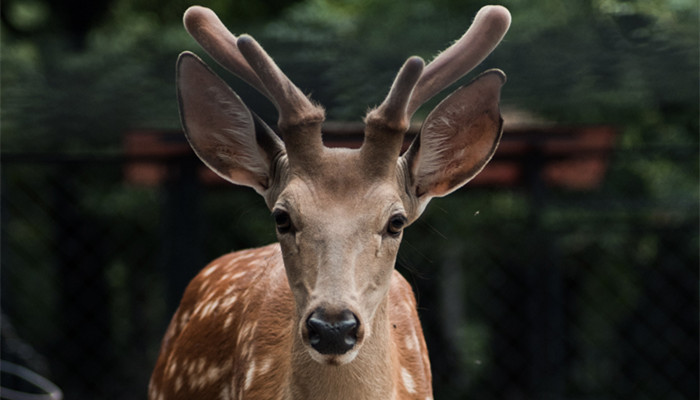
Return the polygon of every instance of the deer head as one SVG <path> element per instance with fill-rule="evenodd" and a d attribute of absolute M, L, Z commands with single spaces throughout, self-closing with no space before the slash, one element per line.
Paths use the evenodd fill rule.
<path fill-rule="evenodd" d="M 300 341 L 314 360 L 327 364 L 346 364 L 354 359 L 366 341 L 378 331 L 376 315 L 382 313 L 403 230 L 419 217 L 431 198 L 447 195 L 477 175 L 494 154 L 503 130 L 498 98 L 506 76 L 499 70 L 489 70 L 445 98 L 426 118 L 420 132 L 408 150 L 401 156 L 401 146 L 412 116 L 421 105 L 479 64 L 497 45 L 509 27 L 511 17 L 505 7 L 491 6 L 482 9 L 464 36 L 426 66 L 420 57 L 411 57 L 403 64 L 384 102 L 365 116 L 365 139 L 360 150 L 326 148 L 322 141 L 323 108 L 309 100 L 284 74 L 251 36 L 233 36 L 210 9 L 192 6 L 183 17 L 187 30 L 217 62 L 258 90 L 272 102 L 280 115 L 277 125 L 281 138 L 250 110 L 238 96 L 193 53 L 181 53 L 177 65 L 177 88 L 182 124 L 192 148 L 205 164 L 226 180 L 255 189 L 265 199 L 275 222 L 289 284 L 296 304 L 296 340 Z"/>

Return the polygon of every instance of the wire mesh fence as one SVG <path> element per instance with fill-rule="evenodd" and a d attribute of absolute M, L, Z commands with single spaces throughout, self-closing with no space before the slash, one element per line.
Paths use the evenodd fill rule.
<path fill-rule="evenodd" d="M 397 265 L 415 288 L 432 360 L 436 398 L 553 399 L 698 399 L 698 209 L 694 199 L 640 199 L 623 188 L 606 186 L 588 193 L 543 190 L 536 185 L 516 188 L 474 188 L 434 201 L 420 220 L 407 231 Z M 147 382 L 167 323 L 186 284 L 206 262 L 223 253 L 275 241 L 274 229 L 262 200 L 250 190 L 202 185 L 191 157 L 148 160 L 167 169 L 166 179 L 157 185 L 136 185 L 125 180 L 124 165 L 134 160 L 115 157 L 4 156 L 2 162 L 2 359 L 18 363 L 53 380 L 70 399 L 145 399 Z M 639 152 L 617 160 L 613 168 L 623 169 L 648 154 Z M 683 153 L 683 162 L 697 166 L 697 154 Z M 13 384 L 3 375 L 3 387 Z"/>

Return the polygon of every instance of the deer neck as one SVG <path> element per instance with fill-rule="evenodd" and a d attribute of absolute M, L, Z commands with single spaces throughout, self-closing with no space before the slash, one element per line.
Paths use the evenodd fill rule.
<path fill-rule="evenodd" d="M 388 313 L 388 295 L 380 305 L 374 317 L 372 333 L 367 339 L 357 356 L 352 362 L 342 366 L 324 365 L 312 360 L 298 334 L 294 334 L 292 353 L 289 393 L 288 398 L 293 400 L 334 399 L 394 399 L 393 360 L 396 356 L 394 347 L 391 342 Z"/>

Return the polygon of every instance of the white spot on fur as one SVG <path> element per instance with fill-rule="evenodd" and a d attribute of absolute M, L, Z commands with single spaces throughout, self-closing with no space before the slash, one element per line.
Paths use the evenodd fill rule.
<path fill-rule="evenodd" d="M 406 349 L 412 351 L 416 350 L 419 346 L 417 336 L 416 338 L 415 332 L 412 331 L 411 334 L 406 336 L 405 339 L 405 343 Z"/>
<path fill-rule="evenodd" d="M 225 291 L 223 296 L 226 297 L 231 296 L 232 293 L 236 290 L 236 286 L 232 285 L 230 285 Z M 235 296 L 234 297 L 235 299 Z"/>
<path fill-rule="evenodd" d="M 220 393 L 220 394 L 219 398 L 222 400 L 229 400 L 232 398 L 231 395 L 231 390 L 229 386 L 228 385 L 224 385 Z"/>
<path fill-rule="evenodd" d="M 254 350 L 253 341 L 251 340 L 247 340 L 243 345 L 241 351 L 241 353 L 246 359 L 251 360 L 249 359 L 254 359 Z"/>
<path fill-rule="evenodd" d="M 233 281 L 240 279 L 248 274 L 248 270 L 244 270 L 240 271 L 229 277 Z"/>
<path fill-rule="evenodd" d="M 184 328 L 185 326 L 189 320 L 190 316 L 190 312 L 186 312 L 181 315 L 179 323 L 180 325 L 179 330 L 185 329 Z"/>
<path fill-rule="evenodd" d="M 256 364 L 254 359 L 250 364 L 250 365 L 246 374 L 245 382 L 244 386 L 244 390 L 248 391 L 253 382 L 255 376 L 255 372 Z"/>
<path fill-rule="evenodd" d="M 189 376 L 193 375 L 195 367 L 196 367 L 195 362 L 191 361 L 187 363 L 186 362 L 188 374 L 191 375 Z"/>
<path fill-rule="evenodd" d="M 193 311 L 193 316 L 197 316 L 200 318 L 201 318 L 200 313 L 203 307 L 204 307 L 204 303 L 203 302 L 199 302 Z"/>
<path fill-rule="evenodd" d="M 217 366 L 213 366 L 209 368 L 208 368 L 205 374 L 206 377 L 210 384 L 214 382 L 220 378 L 223 372 L 223 368 L 215 367 Z"/>
<path fill-rule="evenodd" d="M 172 378 L 177 368 L 177 363 L 178 362 L 174 361 L 170 365 L 168 369 L 168 375 L 167 373 L 168 378 Z"/>
<path fill-rule="evenodd" d="M 207 277 L 217 270 L 220 266 L 219 264 L 215 264 L 205 270 L 202 274 L 203 277 Z"/>
<path fill-rule="evenodd" d="M 237 339 L 237 344 L 239 344 L 244 340 L 249 341 L 254 334 L 255 330 L 257 326 L 257 321 L 255 321 L 251 323 L 247 323 L 241 330 Z"/>
<path fill-rule="evenodd" d="M 271 368 L 272 364 L 272 359 L 267 359 L 263 361 L 260 367 L 259 372 L 260 374 L 264 374 L 268 372 Z"/>
<path fill-rule="evenodd" d="M 265 252 L 259 251 L 250 251 L 241 255 L 238 259 L 241 260 L 247 260 L 252 258 L 256 258 L 260 255 L 264 253 Z"/>
<path fill-rule="evenodd" d="M 206 297 L 203 298 L 202 302 L 207 303 L 211 302 L 216 296 L 217 298 L 218 293 L 214 287 L 213 289 L 208 292 L 206 296 Z"/>
<path fill-rule="evenodd" d="M 411 374 L 406 369 L 402 367 L 401 370 L 401 375 L 404 387 L 405 387 L 409 394 L 414 394 L 416 393 L 416 389 L 414 380 Z"/>
<path fill-rule="evenodd" d="M 212 310 L 212 306 L 213 302 L 208 302 L 207 304 L 206 302 L 201 312 L 201 316 L 199 317 L 203 318 L 207 317 L 211 312 Z"/>
<path fill-rule="evenodd" d="M 237 298 L 237 296 L 233 295 L 235 296 L 229 296 L 224 300 L 221 303 L 222 308 L 224 309 L 228 309 L 236 302 Z"/>
<path fill-rule="evenodd" d="M 208 302 L 202 311 L 202 318 L 206 317 L 213 313 L 219 305 L 219 299 Z"/>
<path fill-rule="evenodd" d="M 226 319 L 223 326 L 223 329 L 228 329 L 230 326 L 233 320 L 233 314 L 229 314 Z"/>
<path fill-rule="evenodd" d="M 183 378 L 181 375 L 177 377 L 175 381 L 175 392 L 179 392 L 181 389 L 183 385 Z"/>

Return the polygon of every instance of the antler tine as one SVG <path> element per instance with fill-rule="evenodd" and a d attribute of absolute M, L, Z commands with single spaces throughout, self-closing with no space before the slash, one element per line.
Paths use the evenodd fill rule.
<path fill-rule="evenodd" d="M 279 115 L 278 124 L 290 156 L 318 153 L 322 147 L 321 132 L 321 124 L 325 117 L 324 109 L 312 103 L 288 78 L 279 68 L 272 59 L 252 37 L 245 35 L 236 38 L 223 24 L 212 10 L 199 6 L 192 6 L 184 14 L 184 23 L 187 30 L 208 53 L 220 64 L 255 88 L 269 99 L 277 108 Z M 298 129 L 310 125 L 314 126 Z M 299 130 L 303 132 L 289 132 Z"/>
<path fill-rule="evenodd" d="M 405 63 L 397 75 L 388 95 L 382 104 L 372 113 L 368 117 L 368 122 L 373 119 L 375 115 L 380 116 L 384 121 L 392 130 L 403 131 L 407 129 L 410 122 L 406 111 L 409 99 L 423 71 L 424 66 L 424 62 L 422 58 L 415 56 L 409 58 Z"/>
<path fill-rule="evenodd" d="M 387 166 L 393 165 L 400 152 L 404 135 L 410 125 L 410 116 L 407 112 L 407 105 L 416 84 L 421 76 L 424 66 L 424 62 L 420 57 L 414 56 L 407 60 L 397 75 L 388 95 L 380 106 L 369 112 L 365 120 L 366 124 L 366 131 L 365 138 L 362 148 L 363 157 L 372 164 L 372 170 L 381 175 L 386 169 L 378 167 L 383 164 Z"/>
<path fill-rule="evenodd" d="M 238 40 L 239 49 L 247 61 L 253 67 L 265 88 L 271 96 L 270 98 L 276 105 L 280 115 L 278 124 L 281 130 L 290 127 L 316 123 L 320 125 L 324 118 L 324 112 L 321 107 L 313 104 L 298 87 L 293 84 L 258 43 L 249 35 L 241 35 Z"/>
<path fill-rule="evenodd" d="M 510 25 L 511 19 L 509 11 L 501 6 L 484 6 L 477 14 L 472 24 L 465 34 L 455 43 L 436 57 L 433 61 L 428 64 L 417 84 L 409 103 L 407 111 L 410 118 L 420 106 L 442 90 L 469 72 L 489 55 L 505 35 Z"/>
<path fill-rule="evenodd" d="M 222 66 L 246 82 L 267 97 L 272 98 L 267 90 L 239 50 L 237 44 L 237 39 L 224 25 L 215 13 L 210 9 L 199 6 L 192 6 L 186 10 L 183 20 L 186 29 L 208 54 Z"/>

